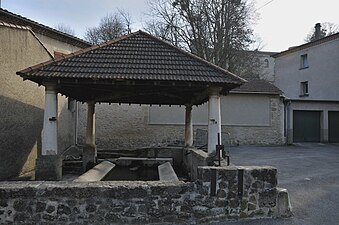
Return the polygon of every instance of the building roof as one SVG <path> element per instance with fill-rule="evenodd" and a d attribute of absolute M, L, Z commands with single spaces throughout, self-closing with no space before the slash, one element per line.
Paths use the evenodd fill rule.
<path fill-rule="evenodd" d="M 13 13 L 2 8 L 0 8 L 0 21 L 2 21 L 10 24 L 14 24 L 25 27 L 29 27 L 36 33 L 44 35 L 63 42 L 76 46 L 80 48 L 86 48 L 91 46 L 91 44 L 81 39 L 65 33 L 49 27 L 29 19 Z"/>
<path fill-rule="evenodd" d="M 86 49 L 68 55 L 57 60 L 53 60 L 31 67 L 19 72 L 20 75 L 26 77 L 73 78 L 108 79 L 156 80 L 173 81 L 207 82 L 216 83 L 231 83 L 237 86 L 245 82 L 245 80 L 196 56 L 182 50 L 168 43 L 142 31 L 138 31 L 129 35 Z"/>
<path fill-rule="evenodd" d="M 231 93 L 251 93 L 266 94 L 270 94 L 281 95 L 283 92 L 277 87 L 271 83 L 265 80 L 259 79 L 247 79 L 248 82 L 239 87 L 232 90 Z"/>
<path fill-rule="evenodd" d="M 322 38 L 311 42 L 294 47 L 292 47 L 289 49 L 285 51 L 283 51 L 274 55 L 271 56 L 275 58 L 276 58 L 292 53 L 305 49 L 311 47 L 316 46 L 320 44 L 326 43 L 326 42 L 334 40 L 339 39 L 339 31 L 338 33 Z"/>
<path fill-rule="evenodd" d="M 204 91 L 210 86 L 217 86 L 222 88 L 221 93 L 227 93 L 232 89 L 246 82 L 247 81 L 217 66 L 151 35 L 142 31 L 139 31 L 120 38 L 67 55 L 59 59 L 54 59 L 28 68 L 16 73 L 26 79 L 31 80 L 40 84 L 53 81 L 59 83 L 59 92 L 69 96 L 74 95 L 75 91 L 65 86 L 60 85 L 63 81 L 80 83 L 85 82 L 92 85 L 101 83 L 101 91 L 106 93 L 112 91 L 108 84 L 119 84 L 119 89 L 124 85 L 134 85 L 134 87 L 144 87 L 142 91 L 147 90 L 146 94 L 148 99 L 146 103 L 152 103 L 156 104 L 160 102 L 164 103 L 172 104 L 176 103 L 181 104 L 187 103 L 187 99 Z M 130 93 L 127 98 L 118 97 L 121 103 L 144 103 L 142 98 L 137 99 L 138 93 Z M 149 93 L 151 88 L 155 90 L 154 86 L 159 86 L 158 93 L 164 91 L 167 93 L 161 93 L 162 96 L 157 99 Z M 208 100 L 208 93 L 206 92 L 194 102 L 200 104 Z M 82 100 L 87 100 L 90 96 L 83 96 L 88 93 L 82 93 L 78 91 L 78 95 L 73 97 Z M 118 102 L 117 98 L 106 100 L 109 102 Z M 171 101 L 169 96 L 175 96 Z M 73 88 L 78 87 L 74 84 Z M 95 91 L 94 87 L 90 90 Z"/>

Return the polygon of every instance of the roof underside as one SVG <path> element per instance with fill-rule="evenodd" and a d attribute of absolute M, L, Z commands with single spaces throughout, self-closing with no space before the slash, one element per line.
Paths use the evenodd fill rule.
<path fill-rule="evenodd" d="M 169 44 L 146 33 L 140 31 L 98 46 L 92 47 L 67 56 L 63 59 L 49 61 L 19 72 L 17 73 L 25 79 L 28 79 L 43 85 L 51 82 L 57 84 L 58 90 L 61 93 L 81 101 L 94 100 L 100 102 L 108 102 L 160 104 L 200 104 L 206 101 L 208 97 L 208 88 L 214 86 L 221 87 L 223 94 L 240 85 L 246 81 L 233 74 Z"/>

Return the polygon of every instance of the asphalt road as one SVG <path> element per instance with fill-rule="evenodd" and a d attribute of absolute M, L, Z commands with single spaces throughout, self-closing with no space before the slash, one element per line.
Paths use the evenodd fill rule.
<path fill-rule="evenodd" d="M 230 151 L 231 159 L 231 163 L 238 165 L 268 165 L 275 166 L 278 170 L 278 186 L 288 190 L 293 211 L 293 217 L 286 219 L 268 219 L 246 220 L 223 223 L 221 224 L 242 225 L 339 225 L 339 144 L 321 144 L 313 143 L 311 144 L 296 144 L 292 146 L 276 147 L 231 147 Z"/>

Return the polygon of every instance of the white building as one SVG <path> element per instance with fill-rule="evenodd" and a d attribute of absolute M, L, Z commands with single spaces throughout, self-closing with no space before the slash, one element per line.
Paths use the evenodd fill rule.
<path fill-rule="evenodd" d="M 339 142 L 339 46 L 339 33 L 333 35 L 305 44 L 298 46 L 274 55 L 275 59 L 275 80 L 274 84 L 281 89 L 286 97 L 285 128 L 287 135 L 287 143 L 300 142 Z"/>

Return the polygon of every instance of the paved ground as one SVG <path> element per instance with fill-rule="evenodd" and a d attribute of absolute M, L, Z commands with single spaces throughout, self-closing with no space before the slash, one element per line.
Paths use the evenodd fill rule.
<path fill-rule="evenodd" d="M 226 223 L 233 225 L 330 225 L 339 225 L 339 144 L 296 144 L 295 145 L 286 147 L 234 147 L 230 149 L 231 163 L 238 165 L 270 165 L 275 166 L 278 170 L 278 186 L 284 188 L 288 189 L 293 210 L 294 216 L 288 219 L 251 220 L 232 222 Z"/>

